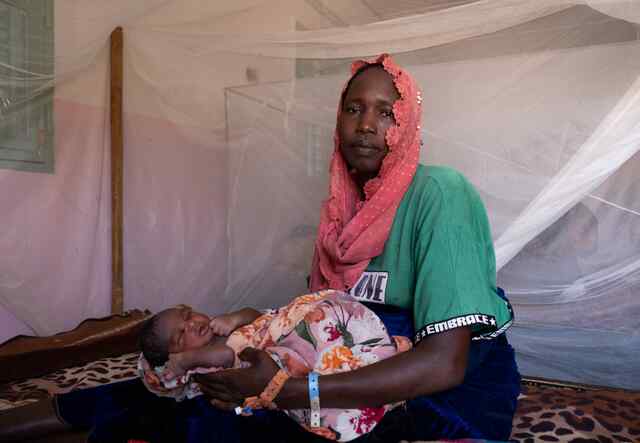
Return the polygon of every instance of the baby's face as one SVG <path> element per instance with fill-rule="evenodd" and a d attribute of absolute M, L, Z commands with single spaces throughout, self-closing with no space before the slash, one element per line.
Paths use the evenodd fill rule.
<path fill-rule="evenodd" d="M 170 353 L 175 353 L 202 347 L 210 342 L 214 335 L 209 325 L 210 319 L 207 315 L 193 311 L 189 306 L 182 306 L 166 310 L 161 313 L 160 326 L 168 341 L 168 349 Z"/>

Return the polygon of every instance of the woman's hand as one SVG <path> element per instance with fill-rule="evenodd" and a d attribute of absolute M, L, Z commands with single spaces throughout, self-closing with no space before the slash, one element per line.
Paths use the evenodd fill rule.
<path fill-rule="evenodd" d="M 201 391 L 211 399 L 211 404 L 221 409 L 232 410 L 243 403 L 245 398 L 259 395 L 277 372 L 279 368 L 267 352 L 248 347 L 237 356 L 242 360 L 251 364 L 247 369 L 232 369 L 209 374 L 199 374 L 195 376 L 195 381 L 200 384 Z"/>

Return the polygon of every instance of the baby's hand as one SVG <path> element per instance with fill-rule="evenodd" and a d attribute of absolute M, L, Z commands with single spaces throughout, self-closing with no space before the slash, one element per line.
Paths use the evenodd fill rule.
<path fill-rule="evenodd" d="M 219 336 L 227 336 L 231 334 L 237 327 L 237 317 L 232 313 L 230 314 L 224 314 L 214 318 L 210 322 L 210 328 L 212 329 L 213 333 Z"/>
<path fill-rule="evenodd" d="M 183 357 L 182 353 L 173 353 L 169 355 L 169 359 L 165 365 L 165 369 L 162 376 L 165 381 L 170 381 L 176 378 L 183 376 L 187 372 L 188 368 L 184 367 L 183 361 Z"/>

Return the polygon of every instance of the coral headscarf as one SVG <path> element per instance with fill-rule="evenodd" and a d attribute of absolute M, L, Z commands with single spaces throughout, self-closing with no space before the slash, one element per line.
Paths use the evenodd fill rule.
<path fill-rule="evenodd" d="M 392 77 L 400 98 L 393 103 L 395 124 L 388 129 L 385 136 L 389 151 L 382 163 L 378 176 L 368 181 L 364 187 L 365 200 L 361 201 L 357 186 L 340 151 L 340 142 L 337 126 L 334 138 L 335 146 L 330 168 L 330 182 L 329 197 L 323 204 L 311 272 L 310 289 L 314 291 L 328 288 L 348 291 L 355 284 L 372 259 L 383 252 L 398 207 L 415 174 L 418 163 L 421 140 L 420 136 L 421 106 L 422 97 L 416 82 L 408 73 L 395 64 L 389 55 L 384 54 L 373 60 L 367 61 L 357 61 L 352 64 L 352 78 L 368 64 L 380 64 Z M 342 110 L 342 99 L 338 107 L 338 121 Z"/>

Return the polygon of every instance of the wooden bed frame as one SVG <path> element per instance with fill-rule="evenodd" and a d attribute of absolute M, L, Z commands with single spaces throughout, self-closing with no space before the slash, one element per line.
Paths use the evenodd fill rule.
<path fill-rule="evenodd" d="M 0 384 L 20 379 L 38 377 L 57 370 L 80 365 L 99 359 L 116 356 L 137 351 L 138 347 L 136 338 L 145 320 L 151 316 L 149 311 L 134 310 L 122 315 L 114 315 L 104 318 L 85 320 L 73 330 L 47 337 L 17 336 L 0 345 Z"/>

